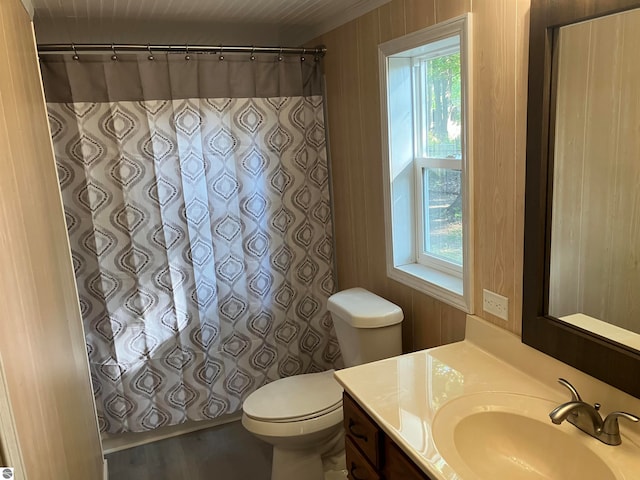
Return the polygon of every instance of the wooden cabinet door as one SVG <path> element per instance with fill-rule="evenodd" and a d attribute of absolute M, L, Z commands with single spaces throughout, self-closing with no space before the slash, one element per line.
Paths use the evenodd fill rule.
<path fill-rule="evenodd" d="M 396 444 L 386 436 L 384 443 L 384 448 L 385 462 L 383 471 L 385 480 L 430 480 L 430 478 L 416 466 Z"/>
<path fill-rule="evenodd" d="M 347 438 L 345 447 L 346 451 L 346 462 L 349 480 L 380 480 L 380 475 L 354 445 L 349 438 Z"/>
<path fill-rule="evenodd" d="M 380 439 L 381 439 L 379 427 L 372 420 L 351 397 L 345 395 L 343 400 L 344 422 L 345 431 L 348 438 L 360 449 L 371 464 L 377 469 L 381 467 L 380 456 L 381 444 Z"/>

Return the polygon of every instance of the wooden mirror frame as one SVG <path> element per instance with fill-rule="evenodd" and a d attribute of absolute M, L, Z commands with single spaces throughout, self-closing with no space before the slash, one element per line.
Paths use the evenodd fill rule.
<path fill-rule="evenodd" d="M 640 351 L 561 321 L 548 314 L 552 192 L 553 178 L 553 152 L 555 124 L 555 70 L 553 54 L 558 27 L 634 8 L 640 7 L 640 0 L 532 0 L 530 15 L 530 34 L 528 92 L 524 249 L 523 310 L 522 342 L 640 399 Z"/>

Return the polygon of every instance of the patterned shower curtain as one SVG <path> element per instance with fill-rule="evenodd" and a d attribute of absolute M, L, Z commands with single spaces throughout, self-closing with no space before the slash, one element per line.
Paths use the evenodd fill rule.
<path fill-rule="evenodd" d="M 342 362 L 325 301 L 334 291 L 332 223 L 319 62 L 290 57 L 279 61 L 269 54 L 253 60 L 230 54 L 223 61 L 212 55 L 156 55 L 153 61 L 144 55 L 82 56 L 78 62 L 62 55 L 43 57 L 42 69 L 52 134 L 84 326 L 101 431 L 112 433 L 144 431 L 192 420 L 210 419 L 238 411 L 247 395 L 265 383 L 281 377 L 339 367 Z"/>

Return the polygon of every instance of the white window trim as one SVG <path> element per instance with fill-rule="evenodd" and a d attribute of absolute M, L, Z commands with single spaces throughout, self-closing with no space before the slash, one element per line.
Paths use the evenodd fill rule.
<path fill-rule="evenodd" d="M 383 183 L 385 223 L 386 265 L 388 277 L 422 292 L 468 313 L 473 313 L 474 224 L 473 219 L 473 164 L 471 156 L 472 134 L 472 87 L 471 40 L 471 13 L 450 20 L 384 43 L 379 45 L 379 63 L 383 158 Z M 464 173 L 462 181 L 463 195 L 463 259 L 462 277 L 456 272 L 448 273 L 421 265 L 416 258 L 410 263 L 394 265 L 393 235 L 392 186 L 390 166 L 390 142 L 388 92 L 388 57 L 433 42 L 452 36 L 460 35 L 462 93 L 463 103 L 462 107 L 464 119 L 462 137 L 463 157 L 460 164 Z M 422 159 L 416 159 L 413 169 L 417 169 Z"/>

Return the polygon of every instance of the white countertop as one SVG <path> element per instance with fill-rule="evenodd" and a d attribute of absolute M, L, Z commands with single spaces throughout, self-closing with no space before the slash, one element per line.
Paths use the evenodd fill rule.
<path fill-rule="evenodd" d="M 450 480 L 462 478 L 440 455 L 431 435 L 431 426 L 434 416 L 445 403 L 460 396 L 484 392 L 502 392 L 517 393 L 549 400 L 559 405 L 570 399 L 568 391 L 556 383 L 558 377 L 564 377 L 576 387 L 585 401 L 601 403 L 603 415 L 615 410 L 623 410 L 640 415 L 640 400 L 630 396 L 576 370 L 521 343 L 519 338 L 476 317 L 468 316 L 465 341 L 341 370 L 335 373 L 335 377 L 343 387 L 424 472 L 435 479 Z M 629 426 L 621 422 L 621 433 L 640 445 L 640 427 L 636 425 Z M 565 428 L 583 435 L 574 427 L 565 422 L 557 428 Z M 614 449 L 617 457 L 623 453 L 623 448 L 602 446 Z"/>

